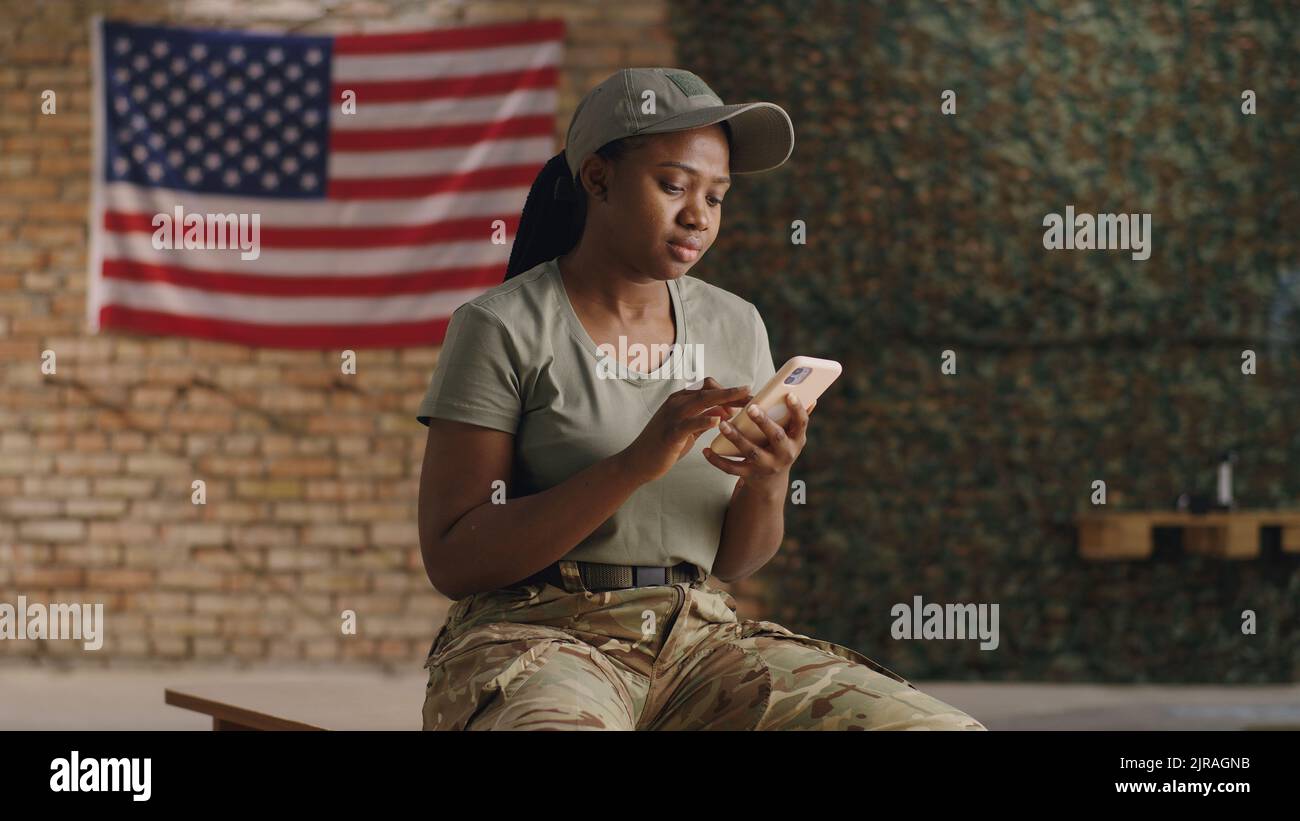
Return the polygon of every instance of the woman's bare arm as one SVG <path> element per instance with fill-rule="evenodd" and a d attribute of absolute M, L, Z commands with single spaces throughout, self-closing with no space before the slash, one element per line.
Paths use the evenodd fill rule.
<path fill-rule="evenodd" d="M 541 493 L 511 498 L 513 434 L 461 422 L 432 418 L 429 427 L 419 489 L 418 529 L 423 560 L 428 577 L 437 590 L 452 599 L 509 585 L 560 559 L 616 512 L 625 500 L 645 481 L 623 465 L 623 452 L 599 461 Z M 506 503 L 492 504 L 493 482 L 504 481 Z"/>

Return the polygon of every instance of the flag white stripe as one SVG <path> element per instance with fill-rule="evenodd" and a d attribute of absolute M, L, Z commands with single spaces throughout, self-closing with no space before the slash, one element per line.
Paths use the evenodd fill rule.
<path fill-rule="evenodd" d="M 343 114 L 341 105 L 335 104 L 330 105 L 330 128 L 335 131 L 372 130 L 387 128 L 406 128 L 437 125 L 457 125 L 479 123 L 526 116 L 553 116 L 557 110 L 558 96 L 554 89 L 520 89 L 504 94 L 480 97 L 448 98 L 396 103 L 374 103 L 359 97 L 355 114 Z"/>
<path fill-rule="evenodd" d="M 126 182 L 114 182 L 102 186 L 107 210 L 129 213 L 173 214 L 175 205 L 180 204 L 186 213 L 260 213 L 262 226 L 293 227 L 342 227 L 419 225 L 478 216 L 494 217 L 519 214 L 527 197 L 529 187 L 448 193 L 400 201 L 380 200 L 303 200 L 259 199 L 159 188 L 145 188 Z"/>
<path fill-rule="evenodd" d="M 539 168 L 554 155 L 553 137 L 547 136 L 515 139 L 485 140 L 468 146 L 460 145 L 446 148 L 371 152 L 332 152 L 328 161 L 330 179 L 367 179 L 381 177 L 407 177 L 419 175 L 446 174 L 519 164 L 531 163 Z"/>
<path fill-rule="evenodd" d="M 500 265 L 503 272 L 509 259 L 510 246 L 490 242 L 491 225 L 485 221 L 482 239 L 406 246 L 354 249 L 270 249 L 263 246 L 257 259 L 243 260 L 239 249 L 189 249 L 157 250 L 152 247 L 152 234 L 141 232 L 127 233 L 103 232 L 103 252 L 105 260 L 124 260 L 210 272 L 246 272 L 251 275 L 311 276 L 328 275 L 366 277 L 452 268 Z"/>
<path fill-rule="evenodd" d="M 413 80 L 456 77 L 490 74 L 561 65 L 562 41 L 551 41 L 459 51 L 370 55 L 333 55 L 331 67 L 332 80 L 335 84 L 387 80 Z"/>
<path fill-rule="evenodd" d="M 92 78 L 91 101 L 93 126 L 92 131 L 92 159 L 90 205 L 88 217 L 89 227 L 89 246 L 87 256 L 87 331 L 96 335 L 100 330 L 100 308 L 104 303 L 102 289 L 102 216 L 105 210 L 103 184 L 105 168 L 104 150 L 106 123 L 103 100 L 104 86 L 99 67 L 103 66 L 102 37 L 103 15 L 95 14 L 88 20 L 91 31 L 91 54 Z"/>
<path fill-rule="evenodd" d="M 219 293 L 161 283 L 144 283 L 106 278 L 101 285 L 104 295 L 104 304 L 120 305 L 135 309 L 166 312 L 174 314 L 282 326 L 326 324 L 362 324 L 424 321 L 449 316 L 456 308 L 487 290 L 483 288 L 441 291 L 424 294 L 404 294 L 385 297 L 270 297 Z"/>

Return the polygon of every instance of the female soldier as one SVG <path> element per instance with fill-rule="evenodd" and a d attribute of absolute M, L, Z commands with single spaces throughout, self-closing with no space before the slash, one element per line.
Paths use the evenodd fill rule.
<path fill-rule="evenodd" d="M 758 445 L 724 422 L 775 373 L 764 323 L 752 303 L 686 274 L 717 238 L 730 175 L 776 169 L 793 153 L 793 129 L 786 111 L 768 102 L 726 105 L 694 74 L 673 68 L 619 70 L 579 102 L 563 151 L 546 164 L 529 192 L 504 281 L 455 310 L 417 419 L 429 427 L 419 495 L 419 529 L 426 574 L 437 589 L 455 601 L 426 661 L 429 677 L 423 712 L 424 729 L 985 729 L 981 724 L 850 648 L 794 633 L 774 622 L 738 619 L 734 598 L 705 582 L 710 574 L 730 583 L 763 567 L 780 545 L 790 469 L 805 443 L 809 415 L 794 401 L 784 428 L 765 416 L 756 418 L 769 440 Z M 699 437 L 719 426 L 746 457 L 737 463 L 713 453 Z M 708 375 L 698 389 L 687 388 L 682 359 L 688 350 L 702 356 Z M 655 352 L 648 362 L 616 362 L 601 352 L 639 344 Z"/>

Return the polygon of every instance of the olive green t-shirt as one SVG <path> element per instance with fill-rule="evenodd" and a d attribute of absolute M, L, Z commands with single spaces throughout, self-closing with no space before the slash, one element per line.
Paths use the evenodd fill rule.
<path fill-rule="evenodd" d="M 764 323 L 752 303 L 692 276 L 666 281 L 676 321 L 676 347 L 652 374 L 616 373 L 618 358 L 605 358 L 575 314 L 554 258 L 503 282 L 459 307 L 452 316 L 426 393 L 418 408 L 417 419 L 427 426 L 430 417 L 461 421 L 514 434 L 512 497 L 542 492 L 631 444 L 670 394 L 712 375 L 724 387 L 748 385 L 755 394 L 775 372 Z M 718 549 L 725 515 L 737 478 L 711 465 L 701 453 L 717 435 L 717 428 L 700 435 L 693 448 L 663 476 L 639 487 L 618 510 L 563 558 L 598 563 L 667 566 L 688 560 L 710 572 Z"/>

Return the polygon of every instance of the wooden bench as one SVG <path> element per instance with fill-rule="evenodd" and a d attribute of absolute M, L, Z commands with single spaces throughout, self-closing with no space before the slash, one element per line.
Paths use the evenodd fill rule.
<path fill-rule="evenodd" d="M 393 676 L 373 676 L 341 681 L 328 677 L 313 679 L 309 674 L 274 682 L 238 682 L 214 680 L 210 683 L 164 689 L 165 704 L 212 716 L 214 730 L 420 730 L 425 687 L 428 681 L 427 671 L 419 671 Z"/>
<path fill-rule="evenodd" d="M 1243 510 L 1238 511 L 1219 511 L 1202 514 L 1172 511 L 1123 511 L 1080 514 L 1076 519 L 1079 535 L 1080 554 L 1086 559 L 1099 560 L 1149 559 L 1153 551 L 1153 528 L 1158 527 L 1182 527 L 1184 549 L 1190 553 L 1228 559 L 1249 559 L 1259 556 L 1260 527 L 1281 527 L 1282 551 L 1300 553 L 1300 511 Z"/>

